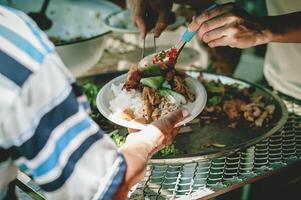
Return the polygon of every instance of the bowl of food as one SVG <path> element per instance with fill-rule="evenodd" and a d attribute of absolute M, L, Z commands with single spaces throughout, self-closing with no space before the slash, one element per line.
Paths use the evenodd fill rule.
<path fill-rule="evenodd" d="M 122 10 L 111 14 L 106 17 L 104 22 L 107 27 L 111 30 L 115 32 L 123 33 L 127 33 L 138 34 L 139 32 L 138 28 L 137 28 L 132 20 L 131 14 L 130 10 Z M 168 22 L 167 30 L 171 30 L 175 29 L 184 24 L 186 20 L 185 19 L 184 17 L 175 15 L 175 13 L 171 13 Z M 152 29 L 151 32 L 153 31 Z"/>
<path fill-rule="evenodd" d="M 96 100 L 97 108 L 104 117 L 115 123 L 128 128 L 141 129 L 146 125 L 165 116 L 171 112 L 181 108 L 186 108 L 191 115 L 178 125 L 182 125 L 194 119 L 202 111 L 206 104 L 207 95 L 203 86 L 198 80 L 188 76 L 184 73 L 176 71 L 172 64 L 173 63 L 162 63 L 155 57 L 153 64 L 145 67 L 132 66 L 127 74 L 124 74 L 115 78 L 106 84 L 99 92 Z M 169 50 L 165 52 L 163 50 L 159 55 L 163 52 L 167 55 L 169 55 Z"/>
<path fill-rule="evenodd" d="M 46 14 L 52 21 L 52 25 L 50 29 L 45 31 L 49 38 L 55 45 L 58 53 L 65 64 L 75 76 L 79 76 L 97 63 L 101 56 L 104 49 L 103 36 L 111 31 L 104 25 L 103 20 L 110 14 L 121 9 L 116 5 L 107 1 L 101 0 L 92 0 L 88 1 L 78 0 L 67 0 L 65 1 L 50 1 Z M 32 12 L 38 12 L 41 8 L 43 0 L 28 0 L 26 1 L 18 0 L 12 1 L 0 1 L 3 4 L 23 11 L 27 13 Z"/>

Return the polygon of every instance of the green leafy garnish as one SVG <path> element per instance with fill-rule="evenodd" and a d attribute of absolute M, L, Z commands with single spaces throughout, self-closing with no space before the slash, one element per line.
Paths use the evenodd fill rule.
<path fill-rule="evenodd" d="M 164 81 L 164 77 L 160 76 L 151 76 L 153 77 L 143 78 L 141 79 L 140 82 L 141 83 L 146 86 L 150 87 L 151 88 L 157 89 L 161 86 Z"/>
<path fill-rule="evenodd" d="M 118 133 L 118 131 L 116 131 L 112 133 L 111 137 L 114 141 L 118 147 L 120 147 L 125 143 L 126 139 L 126 138 Z"/>
<path fill-rule="evenodd" d="M 169 156 L 174 155 L 176 155 L 180 153 L 180 151 L 176 148 L 174 144 L 171 144 L 167 146 L 163 149 L 156 153 L 156 156 L 161 157 Z"/>
<path fill-rule="evenodd" d="M 222 100 L 221 96 L 215 96 L 211 97 L 208 101 L 208 105 L 212 106 L 220 104 Z"/>
<path fill-rule="evenodd" d="M 216 93 L 223 94 L 225 92 L 225 88 L 223 84 L 220 82 L 204 82 L 204 84 L 207 90 L 212 93 Z"/>
<path fill-rule="evenodd" d="M 91 82 L 87 82 L 82 85 L 82 90 L 84 94 L 85 94 L 92 109 L 96 108 L 96 97 L 98 93 L 99 88 L 98 87 L 97 85 Z"/>

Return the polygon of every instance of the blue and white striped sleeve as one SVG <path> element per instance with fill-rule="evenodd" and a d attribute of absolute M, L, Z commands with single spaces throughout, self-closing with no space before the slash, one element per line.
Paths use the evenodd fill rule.
<path fill-rule="evenodd" d="M 0 150 L 8 154 L 7 159 L 13 160 L 14 165 L 32 176 L 34 180 L 45 192 L 46 197 L 50 199 L 110 199 L 122 182 L 126 168 L 125 159 L 117 149 L 115 144 L 108 135 L 104 134 L 88 115 L 85 109 L 87 104 L 84 99 L 76 90 L 74 86 L 74 80 L 55 52 L 53 46 L 46 37 L 29 18 L 20 12 L 0 6 L 0 52 L 0 91 L 6 92 L 7 100 L 0 100 L 0 135 Z"/>

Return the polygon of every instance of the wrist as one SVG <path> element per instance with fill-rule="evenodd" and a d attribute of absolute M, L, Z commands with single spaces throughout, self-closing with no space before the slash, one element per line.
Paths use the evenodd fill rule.
<path fill-rule="evenodd" d="M 264 16 L 266 17 L 260 17 L 259 22 L 261 26 L 262 28 L 263 26 L 261 33 L 260 44 L 266 44 L 274 41 L 276 36 L 276 35 L 271 27 L 272 27 L 271 23 L 270 18 L 269 16 Z"/>
<path fill-rule="evenodd" d="M 135 148 L 136 151 L 141 153 L 143 155 L 147 156 L 147 160 L 149 158 L 164 146 L 164 137 L 160 130 L 156 127 L 152 125 L 148 125 L 147 127 L 138 132 L 132 133 L 127 136 L 125 144 L 124 143 L 123 148 L 126 147 L 131 148 Z"/>

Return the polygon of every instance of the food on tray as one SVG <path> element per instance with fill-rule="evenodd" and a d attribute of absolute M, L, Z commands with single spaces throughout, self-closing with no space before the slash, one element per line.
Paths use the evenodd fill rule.
<path fill-rule="evenodd" d="M 228 122 L 228 126 L 234 128 L 238 125 L 239 122 L 247 122 L 252 127 L 256 127 L 258 128 L 268 126 L 270 125 L 275 111 L 275 105 L 270 103 L 267 99 L 262 96 L 258 95 L 254 95 L 255 88 L 251 87 L 247 88 L 243 88 L 238 84 L 224 84 L 219 81 L 211 80 L 205 80 L 201 74 L 199 78 L 200 79 L 207 91 L 208 99 L 206 107 L 200 115 L 201 119 L 206 122 L 209 123 L 213 121 L 220 121 L 225 120 Z"/>
<path fill-rule="evenodd" d="M 143 124 L 147 124 L 164 116 L 173 111 L 194 101 L 195 99 L 195 95 L 187 85 L 185 79 L 187 78 L 185 74 L 175 70 L 173 60 L 175 57 L 176 53 L 174 49 L 169 49 L 171 50 L 163 51 L 153 57 L 153 62 L 146 66 L 139 68 L 136 66 L 132 66 L 129 71 L 127 77 L 126 82 L 119 85 L 112 84 L 111 88 L 115 97 L 110 102 L 110 108 L 113 114 L 120 116 L 124 119 L 129 121 L 133 120 Z"/>
<path fill-rule="evenodd" d="M 171 144 L 167 146 L 159 151 L 155 154 L 155 157 L 163 157 L 175 155 L 179 154 L 180 152 L 175 146 L 174 144 Z M 126 139 L 126 137 L 121 135 L 117 129 L 116 131 L 112 132 L 111 137 L 114 141 L 118 147 L 120 147 L 125 143 Z"/>

